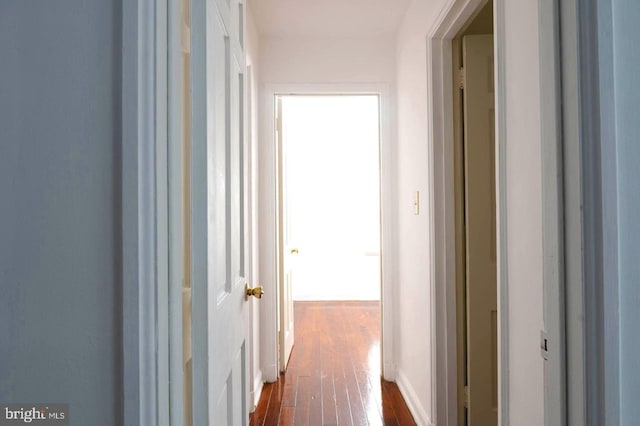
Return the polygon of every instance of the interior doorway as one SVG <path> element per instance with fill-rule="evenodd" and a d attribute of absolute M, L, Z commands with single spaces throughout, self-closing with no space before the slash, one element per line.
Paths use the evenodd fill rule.
<path fill-rule="evenodd" d="M 454 162 L 456 276 L 457 391 L 458 426 L 484 425 L 498 425 L 498 343 L 496 202 L 495 107 L 493 19 L 493 2 L 488 2 L 476 12 L 452 42 L 453 84 Z"/>
<path fill-rule="evenodd" d="M 302 306 L 311 301 L 367 301 L 379 311 L 381 295 L 380 120 L 380 98 L 374 94 L 342 95 L 280 95 L 276 97 L 276 133 L 278 152 L 279 247 L 278 251 L 279 313 L 279 357 L 280 371 L 284 371 L 294 346 L 295 332 L 295 304 Z"/>

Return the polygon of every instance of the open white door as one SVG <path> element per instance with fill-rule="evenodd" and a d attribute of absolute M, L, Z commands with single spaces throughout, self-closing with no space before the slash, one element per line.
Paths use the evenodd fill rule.
<path fill-rule="evenodd" d="M 467 402 L 469 426 L 489 426 L 498 424 L 497 369 L 497 296 L 495 188 L 494 111 L 493 36 L 488 35 L 463 36 L 464 88 L 464 143 L 467 269 L 466 297 L 467 301 Z"/>
<path fill-rule="evenodd" d="M 247 226 L 245 108 L 245 62 L 243 44 L 243 4 L 237 0 L 192 0 L 191 25 L 192 85 L 191 217 L 192 286 L 193 384 L 193 425 L 244 425 L 248 424 L 247 361 L 248 304 L 245 291 L 248 249 Z"/>
<path fill-rule="evenodd" d="M 294 256 L 298 254 L 298 249 L 294 244 L 292 237 L 290 202 L 287 185 L 289 168 L 287 158 L 286 139 L 283 135 L 282 98 L 276 97 L 276 133 L 279 163 L 278 173 L 279 189 L 279 252 L 280 305 L 279 358 L 280 372 L 285 370 L 293 348 L 294 338 L 293 274 Z"/>

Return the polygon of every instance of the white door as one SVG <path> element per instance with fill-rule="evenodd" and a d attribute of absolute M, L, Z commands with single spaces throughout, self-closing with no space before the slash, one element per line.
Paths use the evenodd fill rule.
<path fill-rule="evenodd" d="M 245 292 L 248 249 L 247 228 L 245 108 L 245 63 L 243 43 L 244 5 L 237 0 L 192 0 L 191 22 L 192 91 L 191 202 L 192 309 L 193 381 L 193 425 L 222 425 L 235 426 L 248 424 L 247 360 L 248 305 Z"/>
<path fill-rule="evenodd" d="M 493 37 L 489 35 L 463 36 L 464 88 L 464 141 L 467 271 L 467 354 L 468 417 L 470 426 L 484 426 L 497 425 L 497 304 L 495 198 L 494 111 Z"/>
<path fill-rule="evenodd" d="M 276 134 L 278 145 L 279 166 L 278 170 L 279 190 L 279 261 L 280 297 L 279 304 L 280 308 L 279 353 L 280 372 L 285 370 L 294 345 L 294 310 L 293 295 L 294 261 L 299 249 L 294 244 L 291 222 L 291 206 L 288 188 L 289 171 L 290 169 L 287 156 L 286 139 L 283 135 L 282 98 L 277 96 L 276 115 Z"/>

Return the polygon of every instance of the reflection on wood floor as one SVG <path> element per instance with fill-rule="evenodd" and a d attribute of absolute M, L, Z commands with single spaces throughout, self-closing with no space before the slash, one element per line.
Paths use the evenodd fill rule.
<path fill-rule="evenodd" d="M 295 343 L 286 373 L 282 375 L 277 383 L 265 384 L 257 409 L 251 416 L 250 425 L 311 425 L 416 425 L 395 383 L 381 381 L 380 350 L 380 306 L 378 302 L 295 302 Z"/>

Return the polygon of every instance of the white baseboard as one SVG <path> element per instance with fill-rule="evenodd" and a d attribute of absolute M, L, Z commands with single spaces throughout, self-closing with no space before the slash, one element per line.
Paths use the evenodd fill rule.
<path fill-rule="evenodd" d="M 273 365 L 262 366 L 261 370 L 262 378 L 262 382 L 270 383 L 274 383 L 278 381 L 280 374 L 279 368 L 278 364 L 271 364 Z"/>
<path fill-rule="evenodd" d="M 384 363 L 383 368 L 383 377 L 386 381 L 390 381 L 395 382 L 397 377 L 397 370 L 395 364 L 391 363 Z"/>
<path fill-rule="evenodd" d="M 253 380 L 253 384 L 252 389 L 253 389 L 250 393 L 250 397 L 251 407 L 250 412 L 254 412 L 258 404 L 260 398 L 264 383 L 261 369 L 259 370 Z"/>
<path fill-rule="evenodd" d="M 416 392 L 404 373 L 400 370 L 396 372 L 397 379 L 396 382 L 403 397 L 415 421 L 418 426 L 435 426 L 431 421 L 424 407 L 420 402 Z"/>

